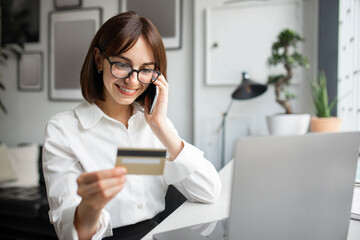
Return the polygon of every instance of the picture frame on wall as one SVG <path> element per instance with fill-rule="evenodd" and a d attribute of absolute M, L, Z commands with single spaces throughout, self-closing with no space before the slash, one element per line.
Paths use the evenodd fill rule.
<path fill-rule="evenodd" d="M 60 11 L 54 11 L 49 13 L 49 57 L 50 61 L 49 78 L 49 99 L 55 101 L 76 101 L 83 100 L 80 85 L 80 72 L 90 44 L 96 32 L 99 28 L 101 24 L 102 14 L 101 8 L 88 8 L 84 9 L 75 9 Z"/>
<path fill-rule="evenodd" d="M 24 52 L 19 56 L 18 61 L 18 91 L 41 91 L 43 87 L 42 69 L 43 63 L 43 55 L 41 51 L 37 51 L 28 52 Z"/>
<path fill-rule="evenodd" d="M 182 0 L 149 0 L 145 1 L 141 0 L 119 0 L 120 12 L 131 11 L 135 11 L 138 15 L 148 17 L 157 27 L 162 37 L 163 42 L 166 50 L 176 50 L 181 49 L 182 39 Z"/>
<path fill-rule="evenodd" d="M 3 47 L 9 44 L 20 44 L 22 45 L 26 43 L 38 43 L 40 40 L 40 0 L 0 0 L 1 12 L 1 21 L 0 32 L 1 46 Z"/>
<path fill-rule="evenodd" d="M 56 9 L 63 9 L 76 8 L 80 8 L 82 5 L 82 0 L 54 0 L 54 5 Z"/>

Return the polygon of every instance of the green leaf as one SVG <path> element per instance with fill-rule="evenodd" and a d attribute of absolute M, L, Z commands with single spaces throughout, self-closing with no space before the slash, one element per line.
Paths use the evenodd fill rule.
<path fill-rule="evenodd" d="M 333 100 L 332 100 L 330 104 L 329 103 L 327 88 L 327 80 L 325 75 L 324 72 L 320 72 L 317 78 L 313 80 L 311 84 L 312 96 L 313 100 L 316 110 L 316 115 L 319 117 L 327 117 L 325 118 L 331 117 L 331 112 L 337 102 L 337 98 Z"/>
<path fill-rule="evenodd" d="M 297 98 L 296 97 L 296 95 L 285 90 L 283 92 L 286 100 L 289 100 Z"/>
<path fill-rule="evenodd" d="M 278 75 L 273 75 L 268 77 L 268 82 L 266 83 L 271 84 L 275 84 L 280 78 L 284 78 L 286 76 L 282 74 Z"/>

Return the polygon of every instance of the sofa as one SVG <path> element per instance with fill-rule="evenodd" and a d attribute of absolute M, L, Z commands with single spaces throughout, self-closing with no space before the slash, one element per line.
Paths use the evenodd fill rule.
<path fill-rule="evenodd" d="M 0 240 L 18 240 L 35 239 L 40 240 L 45 239 L 49 240 L 53 239 L 57 239 L 53 225 L 49 221 L 48 215 L 49 207 L 46 194 L 46 189 L 43 175 L 41 154 L 42 150 L 42 146 L 38 146 L 39 148 L 37 160 L 36 164 L 36 168 L 39 174 L 38 180 L 39 182 L 38 186 L 24 187 L 5 187 L 0 188 Z M 165 210 L 153 218 L 159 223 L 165 218 L 186 200 L 184 196 L 172 186 L 170 186 L 166 196 L 166 205 Z"/>
<path fill-rule="evenodd" d="M 39 146 L 37 166 L 39 174 L 39 182 L 38 186 L 24 187 L 10 187 L 0 188 L 0 239 L 57 239 L 55 231 L 52 225 L 49 221 L 48 215 L 49 207 L 47 199 L 44 179 L 42 169 L 41 153 L 43 147 Z"/>

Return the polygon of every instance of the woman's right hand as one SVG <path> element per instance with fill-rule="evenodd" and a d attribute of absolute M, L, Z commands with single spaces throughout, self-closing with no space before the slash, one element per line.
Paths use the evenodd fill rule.
<path fill-rule="evenodd" d="M 95 210 L 99 210 L 103 209 L 108 202 L 116 195 L 122 190 L 126 181 L 126 169 L 122 167 L 117 167 L 113 169 L 103 170 L 95 172 L 87 172 L 80 175 L 77 180 L 78 188 L 77 194 L 82 198 L 81 202 L 91 209 Z"/>
<path fill-rule="evenodd" d="M 79 236 L 79 239 L 91 239 L 91 237 L 96 231 L 98 225 L 98 221 L 102 210 L 108 202 L 120 192 L 126 183 L 126 169 L 122 167 L 116 167 L 113 169 L 103 170 L 95 172 L 87 172 L 80 175 L 77 180 L 78 188 L 78 194 L 82 199 L 76 211 L 75 215 L 74 224 Z"/>

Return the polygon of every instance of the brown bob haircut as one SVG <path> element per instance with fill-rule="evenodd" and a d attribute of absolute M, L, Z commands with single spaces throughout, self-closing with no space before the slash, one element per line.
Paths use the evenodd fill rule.
<path fill-rule="evenodd" d="M 97 32 L 90 46 L 81 70 L 80 81 L 82 93 L 85 100 L 91 103 L 95 100 L 105 100 L 104 95 L 104 85 L 102 79 L 102 73 L 98 73 L 94 57 L 95 50 L 93 49 L 96 47 L 100 50 L 103 59 L 123 53 L 133 47 L 138 39 L 142 36 L 145 38 L 152 49 L 154 56 L 156 68 L 166 77 L 167 62 L 165 49 L 159 32 L 157 28 L 148 18 L 139 16 L 134 11 L 121 13 L 111 18 L 104 23 Z M 146 91 L 135 100 L 143 104 L 144 96 L 150 91 L 154 91 L 154 88 L 149 87 Z"/>

